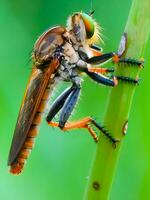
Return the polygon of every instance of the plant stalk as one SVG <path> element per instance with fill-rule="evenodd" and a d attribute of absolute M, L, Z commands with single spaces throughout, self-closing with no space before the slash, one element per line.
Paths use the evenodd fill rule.
<path fill-rule="evenodd" d="M 121 81 L 120 80 L 118 86 L 112 89 L 111 89 L 108 100 L 108 103 L 104 120 L 104 124 L 106 128 L 111 134 L 114 138 L 118 138 L 122 141 L 116 144 L 116 148 L 112 145 L 110 141 L 105 136 L 101 135 L 100 140 L 98 143 L 97 147 L 94 161 L 93 161 L 87 188 L 86 189 L 84 199 L 87 200 L 105 200 L 109 199 L 109 195 L 112 184 L 114 174 L 120 151 L 123 141 L 125 137 L 125 130 L 127 127 L 129 115 L 130 110 L 132 101 L 136 86 L 135 84 L 131 84 Z M 150 30 L 150 0 L 133 0 L 133 1 L 128 19 L 125 29 L 125 31 L 127 34 L 127 44 L 126 51 L 124 55 L 127 58 L 134 58 L 138 59 L 144 56 L 144 51 L 148 38 Z M 116 67 L 115 74 L 121 76 L 129 77 L 134 79 L 139 75 L 141 68 L 137 66 L 120 65 Z"/>

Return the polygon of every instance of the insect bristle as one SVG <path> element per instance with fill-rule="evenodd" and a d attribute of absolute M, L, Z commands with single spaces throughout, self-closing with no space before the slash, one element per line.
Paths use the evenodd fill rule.
<path fill-rule="evenodd" d="M 136 59 L 131 58 L 127 58 L 125 59 L 121 59 L 119 60 L 119 64 L 121 64 L 129 66 L 129 65 L 132 66 L 139 66 L 143 65 L 144 61 L 142 60 L 137 61 Z"/>
<path fill-rule="evenodd" d="M 103 43 L 102 34 L 101 35 L 102 30 L 102 26 L 101 28 L 98 23 L 95 21 L 94 22 L 94 28 L 95 26 L 94 35 L 89 39 L 87 39 L 87 42 L 89 45 L 99 43 L 99 42 Z"/>

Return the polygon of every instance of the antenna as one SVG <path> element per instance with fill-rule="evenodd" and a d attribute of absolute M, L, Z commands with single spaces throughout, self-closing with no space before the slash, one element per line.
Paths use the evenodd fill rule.
<path fill-rule="evenodd" d="M 90 0 L 90 10 L 89 15 L 92 16 L 94 14 L 95 10 L 93 8 L 93 0 Z"/>
<path fill-rule="evenodd" d="M 91 8 L 90 10 L 92 11 L 93 9 L 93 0 L 91 0 L 90 4 Z"/>

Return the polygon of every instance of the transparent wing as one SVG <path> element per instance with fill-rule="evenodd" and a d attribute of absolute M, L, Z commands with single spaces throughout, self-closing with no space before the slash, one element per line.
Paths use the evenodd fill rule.
<path fill-rule="evenodd" d="M 50 66 L 48 68 L 45 72 L 41 72 L 43 71 L 37 69 L 33 69 L 28 83 L 19 114 L 17 121 L 11 146 L 8 161 L 8 165 L 10 165 L 14 162 L 18 155 L 25 141 L 34 118 L 41 101 L 42 97 L 47 86 L 51 78 L 51 76 L 54 72 L 58 65 L 58 59 L 56 62 L 56 60 L 51 62 Z"/>

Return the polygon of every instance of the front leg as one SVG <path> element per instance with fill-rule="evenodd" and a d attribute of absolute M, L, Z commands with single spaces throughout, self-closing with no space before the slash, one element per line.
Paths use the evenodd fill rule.
<path fill-rule="evenodd" d="M 141 68 L 142 68 L 144 63 L 144 59 L 142 58 L 139 60 L 132 58 L 120 58 L 116 53 L 112 58 L 113 63 L 116 64 L 121 64 L 131 66 L 137 66 Z"/>
<path fill-rule="evenodd" d="M 113 87 L 118 85 L 118 80 L 122 81 L 126 83 L 138 85 L 139 83 L 139 79 L 138 77 L 134 79 L 129 77 L 122 76 L 116 75 L 111 77 L 113 78 L 110 78 L 101 74 L 101 68 L 94 68 L 94 71 L 93 68 L 88 68 L 87 72 L 86 72 L 88 76 L 94 80 L 95 81 L 104 85 L 111 86 Z"/>
<path fill-rule="evenodd" d="M 109 53 L 108 53 L 98 56 L 96 56 L 86 59 L 86 62 L 89 64 L 95 65 L 99 64 L 103 64 L 111 59 L 112 59 L 113 63 L 116 64 L 120 64 L 133 65 L 131 66 L 135 65 L 141 67 L 143 66 L 144 61 L 143 59 L 139 60 L 132 58 L 120 58 L 118 54 L 111 52 Z"/>
<path fill-rule="evenodd" d="M 113 79 L 107 77 L 102 75 L 110 72 L 114 72 L 114 69 L 101 68 L 97 67 L 93 67 L 92 65 L 102 64 L 111 59 L 112 59 L 113 63 L 116 64 L 125 64 L 130 66 L 134 66 L 143 67 L 144 59 L 138 60 L 130 58 L 121 58 L 121 57 L 125 50 L 125 46 L 124 46 L 122 45 L 121 53 L 119 50 L 117 54 L 116 54 L 112 52 L 104 54 L 100 54 L 97 56 L 93 56 L 92 58 L 88 58 L 88 57 L 84 55 L 84 61 L 89 64 L 91 65 L 87 70 L 87 67 L 81 68 L 83 67 L 78 66 L 80 70 L 85 72 L 94 80 L 99 83 L 101 83 L 105 85 L 113 86 L 117 85 L 117 83 L 116 78 L 127 83 L 136 84 L 138 84 L 139 80 L 137 77 L 137 79 L 133 79 L 129 77 L 119 76 L 113 77 Z M 83 51 L 82 54 L 83 56 Z M 124 44 L 125 45 L 125 41 Z"/>
<path fill-rule="evenodd" d="M 89 47 L 89 51 L 92 53 L 93 57 L 89 58 L 83 47 L 81 47 L 78 49 L 78 53 L 81 59 L 82 60 L 87 63 L 90 64 L 96 65 L 99 64 L 97 65 L 103 64 L 111 59 L 114 55 L 114 53 L 112 52 L 106 53 L 104 54 L 100 51 L 102 50 L 97 47 L 96 48 L 95 50 L 95 45 L 93 45 Z"/>
<path fill-rule="evenodd" d="M 86 72 L 89 77 L 98 83 L 108 86 L 112 86 L 113 87 L 117 85 L 118 83 L 117 79 L 114 75 L 113 78 L 110 78 L 101 74 L 95 73 L 96 72 L 92 72 L 88 70 Z"/>
<path fill-rule="evenodd" d="M 102 74 L 113 73 L 115 71 L 114 68 L 104 68 L 98 67 L 94 67 L 90 66 L 92 67 L 88 67 L 88 71 L 90 72 L 94 72 L 100 74 L 98 73 Z"/>
<path fill-rule="evenodd" d="M 87 67 L 87 65 L 81 66 L 79 62 L 78 65 L 78 70 L 82 71 L 80 72 L 85 72 L 89 77 L 98 83 L 108 86 L 112 86 L 113 87 L 117 85 L 118 83 L 118 82 L 115 76 L 113 76 L 113 78 L 108 77 L 105 75 L 103 75 L 103 74 L 108 72 L 109 70 L 109 69 L 102 68 L 98 68 L 97 66 L 97 68 Z M 111 69 L 110 70 L 111 71 L 115 71 Z"/>
<path fill-rule="evenodd" d="M 95 65 L 104 64 L 106 62 L 107 62 L 114 57 L 115 54 L 112 52 L 108 53 L 106 53 L 98 56 L 94 56 L 90 58 L 86 59 L 86 61 L 85 62 L 89 64 Z"/>
<path fill-rule="evenodd" d="M 103 64 L 108 61 L 111 60 L 112 60 L 114 64 L 120 64 L 133 65 L 141 67 L 143 66 L 144 61 L 143 59 L 139 60 L 132 58 L 122 58 L 122 56 L 125 52 L 126 50 L 127 36 L 128 35 L 124 34 L 123 35 L 120 42 L 119 46 L 118 51 L 117 53 L 113 52 L 111 52 L 103 54 L 101 48 L 96 47 L 98 46 L 92 45 L 89 48 L 89 49 L 92 53 L 93 57 L 89 58 L 88 57 L 86 53 L 85 54 L 83 47 L 79 48 L 79 54 L 82 60 L 83 60 L 87 63 L 92 65 L 96 65 Z"/>

